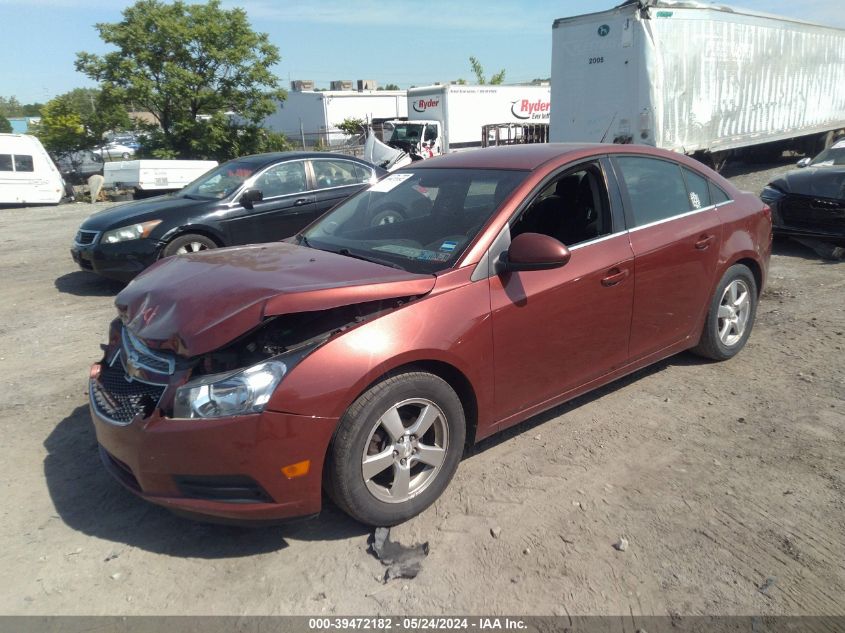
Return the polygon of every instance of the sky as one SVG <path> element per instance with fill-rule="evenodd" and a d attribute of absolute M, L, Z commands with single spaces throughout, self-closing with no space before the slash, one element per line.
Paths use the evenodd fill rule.
<path fill-rule="evenodd" d="M 476 56 L 489 76 L 505 68 L 505 83 L 524 82 L 551 75 L 551 25 L 556 18 L 605 10 L 620 4 L 622 0 L 526 0 L 515 2 L 480 0 L 324 0 L 223 0 L 223 6 L 244 8 L 255 30 L 268 33 L 271 41 L 279 47 L 282 59 L 274 69 L 286 89 L 291 79 L 313 79 L 318 87 L 326 87 L 334 79 L 375 79 L 381 87 L 391 82 L 403 87 L 474 78 L 467 58 Z M 133 3 L 127 0 L 0 0 L 0 96 L 13 97 L 24 103 L 44 101 L 75 88 L 95 85 L 73 69 L 76 52 L 107 53 L 94 27 L 95 22 L 120 22 L 122 9 Z M 725 4 L 845 28 L 844 0 L 739 0 Z"/>

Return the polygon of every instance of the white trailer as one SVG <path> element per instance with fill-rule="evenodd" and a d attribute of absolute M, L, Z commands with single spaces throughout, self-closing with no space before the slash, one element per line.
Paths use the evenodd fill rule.
<path fill-rule="evenodd" d="M 489 124 L 520 123 L 548 123 L 551 109 L 549 86 L 522 85 L 511 86 L 491 85 L 478 86 L 447 84 L 408 89 L 408 121 L 391 121 L 386 123 L 385 140 L 388 144 L 397 147 L 418 158 L 425 158 L 454 151 L 482 146 L 482 127 Z"/>
<path fill-rule="evenodd" d="M 550 121 L 550 141 L 641 143 L 699 156 L 718 166 L 733 152 L 755 149 L 758 155 L 773 155 L 789 148 L 812 152 L 832 143 L 838 131 L 845 128 L 845 30 L 728 7 L 681 0 L 632 0 L 611 10 L 555 20 L 553 27 L 552 54 L 552 99 L 556 107 Z"/>
<path fill-rule="evenodd" d="M 64 183 L 59 171 L 38 139 L 33 136 L 21 134 L 0 134 L 0 204 L 24 205 L 29 204 L 58 204 L 64 193 Z"/>
<path fill-rule="evenodd" d="M 128 189 L 134 189 L 137 194 L 156 194 L 179 190 L 219 164 L 215 161 L 201 160 L 142 160 L 106 162 L 104 166 L 104 187 L 112 187 Z"/>
<path fill-rule="evenodd" d="M 404 117 L 408 115 L 406 92 L 402 90 L 394 91 L 292 91 L 287 94 L 287 98 L 277 104 L 276 112 L 265 119 L 262 125 L 268 129 L 282 133 L 295 142 L 311 147 L 319 140 L 322 144 L 335 145 L 346 143 L 350 137 L 336 127 L 349 117 L 368 121 Z"/>

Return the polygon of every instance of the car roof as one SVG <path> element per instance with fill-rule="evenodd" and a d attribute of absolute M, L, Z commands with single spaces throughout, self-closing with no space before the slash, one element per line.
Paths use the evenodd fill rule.
<path fill-rule="evenodd" d="M 532 170 L 547 162 L 592 149 L 599 153 L 607 153 L 611 147 L 607 144 L 590 143 L 538 143 L 533 144 L 502 146 L 456 152 L 421 162 L 415 162 L 408 168 L 462 168 Z"/>
<path fill-rule="evenodd" d="M 240 163 L 249 165 L 257 169 L 281 160 L 313 159 L 315 158 L 351 160 L 366 165 L 371 164 L 356 157 L 342 154 L 338 154 L 327 152 L 313 152 L 291 151 L 289 152 L 277 152 L 258 154 L 245 156 L 232 159 L 232 162 L 236 161 Z"/>
<path fill-rule="evenodd" d="M 533 170 L 551 161 L 561 164 L 571 159 L 607 154 L 644 154 L 677 162 L 688 166 L 693 165 L 701 169 L 704 165 L 679 153 L 646 145 L 632 144 L 584 143 L 538 143 L 533 144 L 502 146 L 456 152 L 427 160 L 415 162 L 403 169 L 438 168 L 506 169 L 519 170 Z"/>

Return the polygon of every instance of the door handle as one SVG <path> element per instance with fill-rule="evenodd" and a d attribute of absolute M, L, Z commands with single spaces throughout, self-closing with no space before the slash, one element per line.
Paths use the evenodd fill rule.
<path fill-rule="evenodd" d="M 708 248 L 714 239 L 714 235 L 701 235 L 699 240 L 695 242 L 695 248 L 698 250 L 704 250 Z"/>
<path fill-rule="evenodd" d="M 608 275 L 601 280 L 602 285 L 606 287 L 610 287 L 618 284 L 624 280 L 628 276 L 629 272 L 628 269 L 613 268 L 608 271 Z"/>
<path fill-rule="evenodd" d="M 313 201 L 309 198 L 300 198 L 296 200 L 295 199 L 294 206 L 302 206 L 311 202 Z"/>

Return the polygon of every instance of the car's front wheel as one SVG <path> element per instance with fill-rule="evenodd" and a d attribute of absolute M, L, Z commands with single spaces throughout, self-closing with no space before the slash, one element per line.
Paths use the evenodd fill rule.
<path fill-rule="evenodd" d="M 736 264 L 728 269 L 723 276 L 711 301 L 703 332 L 699 343 L 692 351 L 699 355 L 716 360 L 726 360 L 737 354 L 744 346 L 751 332 L 755 318 L 758 297 L 756 280 L 751 270 L 746 265 Z"/>
<path fill-rule="evenodd" d="M 342 418 L 331 447 L 326 475 L 328 492 L 341 509 L 363 523 L 376 526 L 391 526 L 402 522 L 420 513 L 438 498 L 453 476 L 462 455 L 465 438 L 465 418 L 460 399 L 448 383 L 436 376 L 425 372 L 408 372 L 389 377 L 372 387 L 355 401 Z"/>
<path fill-rule="evenodd" d="M 217 244 L 211 239 L 203 235 L 195 234 L 185 234 L 174 239 L 165 246 L 162 252 L 162 257 L 169 257 L 173 255 L 186 254 L 216 248 Z"/>

